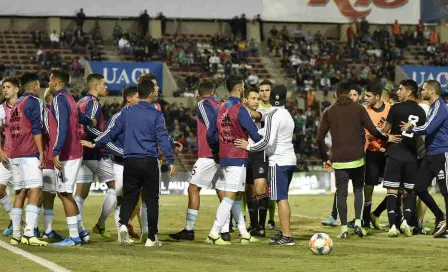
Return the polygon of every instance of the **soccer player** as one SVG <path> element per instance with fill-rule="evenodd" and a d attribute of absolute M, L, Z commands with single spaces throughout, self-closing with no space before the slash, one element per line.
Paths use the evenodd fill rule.
<path fill-rule="evenodd" d="M 364 195 L 365 200 L 363 212 L 363 226 L 369 228 L 370 228 L 370 218 L 374 186 L 380 184 L 383 179 L 386 156 L 386 142 L 374 138 L 367 131 L 366 136 L 365 182 Z M 367 104 L 366 109 L 374 124 L 379 128 L 383 126 L 390 109 L 390 104 L 381 100 L 383 89 L 380 84 L 370 84 L 365 89 L 365 100 Z"/>
<path fill-rule="evenodd" d="M 295 124 L 289 112 L 285 107 L 286 102 L 287 90 L 284 85 L 274 86 L 270 94 L 270 101 L 273 106 L 265 118 L 265 134 L 261 141 L 249 144 L 246 139 L 236 139 L 235 145 L 246 150 L 258 152 L 266 150 L 269 157 L 269 170 L 270 176 L 269 180 L 270 190 L 270 199 L 277 202 L 281 227 L 281 232 L 270 240 L 269 245 L 294 245 L 295 243 L 290 230 L 290 220 L 291 212 L 288 200 L 288 196 L 289 186 L 296 166 L 297 160 L 292 142 Z"/>
<path fill-rule="evenodd" d="M 434 177 L 436 177 L 439 188 L 445 201 L 445 207 L 448 211 L 448 196 L 446 180 L 446 163 L 447 165 L 446 155 L 448 151 L 448 140 L 446 136 L 448 133 L 448 108 L 445 103 L 440 97 L 441 93 L 441 87 L 440 83 L 434 80 L 428 80 L 423 84 L 421 92 L 422 99 L 427 100 L 431 103 L 430 111 L 423 126 L 417 126 L 409 121 L 402 125 L 402 130 L 408 133 L 414 133 L 418 135 L 426 135 L 425 142 L 426 150 L 426 154 L 419 167 L 414 188 L 416 194 L 434 214 L 436 218 L 435 228 L 433 233 L 434 237 L 441 237 L 446 238 L 445 232 L 446 226 L 446 215 L 438 206 L 433 197 L 429 194 L 428 189 Z"/>
<path fill-rule="evenodd" d="M 40 84 L 38 74 L 27 74 L 20 77 L 20 83 L 24 93 L 16 102 L 11 111 L 9 130 L 11 138 L 11 144 L 10 159 L 14 188 L 16 195 L 13 206 L 13 234 L 11 240 L 11 244 L 15 245 L 20 243 L 28 245 L 39 246 L 46 246 L 48 242 L 40 241 L 34 234 L 35 224 L 39 215 L 40 208 L 38 207 L 41 195 L 42 181 L 42 169 L 45 165 L 44 152 L 42 138 L 42 119 L 43 105 L 41 100 L 37 96 L 40 92 Z M 22 211 L 26 199 L 28 199 L 26 209 L 26 226 L 22 237 L 20 232 Z"/>
<path fill-rule="evenodd" d="M 336 193 L 335 193 L 330 217 L 327 219 L 321 222 L 322 225 L 327 226 L 336 227 L 338 223 L 337 220 L 338 213 L 337 208 Z M 360 85 L 356 84 L 351 86 L 350 87 L 349 98 L 355 103 L 359 103 L 362 91 L 362 87 Z M 364 130 L 362 132 L 364 135 Z"/>
<path fill-rule="evenodd" d="M 133 106 L 123 110 L 112 129 L 106 131 L 95 140 L 98 147 L 104 146 L 122 133 L 124 133 L 124 158 L 123 185 L 124 193 L 122 205 L 120 211 L 120 240 L 122 245 L 130 245 L 127 226 L 130 216 L 138 201 L 140 194 L 143 189 L 143 196 L 147 206 L 147 213 L 149 227 L 147 240 L 145 246 L 151 247 L 163 245 L 158 238 L 158 226 L 160 179 L 158 160 L 159 157 L 158 144 L 164 153 L 170 168 L 170 177 L 174 176 L 176 171 L 172 149 L 171 140 L 165 127 L 165 121 L 162 113 L 154 108 L 151 102 L 155 94 L 154 82 L 148 80 L 142 80 L 138 85 L 138 90 L 140 102 Z"/>
<path fill-rule="evenodd" d="M 218 107 L 218 103 L 213 97 L 215 89 L 213 83 L 209 81 L 203 81 L 198 84 L 198 92 L 200 99 L 197 105 L 197 121 L 198 143 L 198 158 L 193 167 L 191 174 L 190 184 L 188 188 L 188 197 L 189 197 L 185 228 L 181 231 L 177 233 L 168 235 L 175 240 L 194 240 L 195 236 L 194 232 L 194 228 L 200 205 L 200 192 L 202 188 L 212 188 L 217 179 L 222 178 L 222 173 L 219 165 L 215 162 L 206 138 L 207 130 L 214 115 L 214 111 Z M 221 232 L 221 237 L 226 241 L 230 241 L 229 224 L 225 224 Z"/>
<path fill-rule="evenodd" d="M 269 197 L 266 191 L 267 186 L 268 162 L 265 155 L 265 151 L 256 152 L 250 152 L 247 166 L 245 191 L 246 195 L 250 221 L 250 232 L 251 236 L 260 237 L 266 237 L 265 228 L 267 211 L 269 204 Z M 250 88 L 244 92 L 243 105 L 250 110 L 251 116 L 259 121 L 264 121 L 264 115 L 266 114 L 266 110 L 262 109 L 258 109 L 260 102 L 260 97 L 258 89 Z M 258 111 L 262 112 L 255 117 L 251 114 Z M 256 124 L 259 130 L 261 127 L 261 123 L 257 121 Z"/>
<path fill-rule="evenodd" d="M 52 151 L 50 147 L 50 137 L 49 118 L 53 96 L 50 89 L 48 87 L 44 94 L 45 106 L 43 114 L 43 121 L 44 127 L 43 140 L 45 156 L 45 161 L 46 161 L 44 169 L 42 170 L 43 174 L 43 185 L 42 189 L 43 195 L 43 203 L 44 231 L 42 237 L 43 239 L 64 240 L 65 238 L 56 232 L 52 227 L 53 222 L 54 218 L 54 200 L 57 193 L 56 186 L 56 179 L 53 160 Z"/>
<path fill-rule="evenodd" d="M 92 229 L 92 232 L 98 234 L 107 239 L 110 239 L 110 234 L 105 228 L 105 221 L 115 207 L 116 203 L 116 193 L 114 181 L 114 173 L 112 164 L 106 150 L 94 149 L 87 148 L 83 150 L 83 158 L 82 165 L 78 173 L 77 180 L 75 198 L 80 214 L 83 215 L 83 210 L 84 202 L 89 193 L 93 176 L 96 174 L 100 183 L 106 183 L 108 187 L 106 195 L 103 202 L 100 216 L 96 224 Z M 106 95 L 107 85 L 103 76 L 99 74 L 90 74 L 87 78 L 86 83 L 88 90 L 88 94 L 77 102 L 79 112 L 83 114 L 89 118 L 97 120 L 96 127 L 80 125 L 79 130 L 81 140 L 93 141 L 93 139 L 101 135 L 105 128 L 105 121 L 98 98 Z M 90 240 L 90 236 L 86 235 L 83 239 L 85 243 Z M 84 225 L 81 231 L 85 231 Z"/>
<path fill-rule="evenodd" d="M 387 189 L 387 209 L 390 228 L 387 237 L 398 237 L 400 234 L 399 228 L 406 237 L 412 236 L 412 224 L 411 220 L 414 212 L 415 200 L 413 191 L 416 179 L 418 166 L 417 155 L 417 147 L 418 135 L 414 133 L 401 132 L 401 124 L 409 121 L 416 126 L 421 126 L 426 118 L 426 112 L 415 102 L 418 95 L 418 84 L 414 81 L 409 79 L 401 81 L 397 93 L 398 98 L 401 103 L 397 103 L 391 107 L 382 131 L 387 133 L 396 134 L 402 133 L 401 142 L 389 144 L 387 148 L 387 155 L 383 186 Z M 397 210 L 399 208 L 398 201 L 401 205 L 401 198 L 398 198 L 398 190 L 403 189 L 403 211 L 404 219 L 399 227 L 397 224 L 401 219 L 397 220 Z"/>
<path fill-rule="evenodd" d="M 66 89 L 69 85 L 70 75 L 65 71 L 61 69 L 53 69 L 50 76 L 49 88 L 54 97 L 51 107 L 51 113 L 49 117 L 50 139 L 50 146 L 53 151 L 53 160 L 55 168 L 56 180 L 56 188 L 65 210 L 69 233 L 69 238 L 53 245 L 58 246 L 72 246 L 81 245 L 82 239 L 88 233 L 83 229 L 82 217 L 79 212 L 78 207 L 73 197 L 77 175 L 82 162 L 83 151 L 78 132 L 80 122 L 85 125 L 96 125 L 96 121 L 88 118 L 84 115 L 80 114 L 73 98 Z"/>
<path fill-rule="evenodd" d="M 336 102 L 325 110 L 322 115 L 318 130 L 316 139 L 321 157 L 322 157 L 324 169 L 329 172 L 335 170 L 337 201 L 337 206 L 340 217 L 341 225 L 342 224 L 340 238 L 348 238 L 347 219 L 347 205 L 346 201 L 348 192 L 348 183 L 350 178 L 353 184 L 355 199 L 355 224 L 354 233 L 360 237 L 366 236 L 366 232 L 361 225 L 361 218 L 364 201 L 363 193 L 364 185 L 364 163 L 364 135 L 360 133 L 362 128 L 366 128 L 370 134 L 379 139 L 393 141 L 398 141 L 397 137 L 384 135 L 376 128 L 366 110 L 363 106 L 353 102 L 348 96 L 350 89 L 349 85 L 345 82 L 341 82 L 336 85 L 336 92 L 337 98 Z M 325 135 L 331 130 L 332 142 L 332 163 L 329 159 L 325 142 Z"/>
<path fill-rule="evenodd" d="M 269 111 L 272 107 L 272 106 L 269 101 L 270 101 L 270 94 L 273 84 L 268 80 L 263 80 L 259 85 L 259 91 L 261 100 L 260 100 L 258 109 L 264 109 L 262 110 Z M 273 230 L 277 229 L 276 225 L 275 224 L 275 210 L 277 205 L 276 201 L 271 200 L 270 202 L 269 200 L 269 211 L 268 228 Z"/>
<path fill-rule="evenodd" d="M 226 79 L 226 86 L 230 93 L 230 98 L 215 110 L 214 117 L 211 121 L 207 134 L 207 140 L 214 156 L 219 152 L 219 159 L 223 174 L 223 179 L 216 183 L 216 189 L 224 192 L 224 197 L 217 211 L 216 218 L 213 227 L 206 240 L 207 243 L 221 245 L 228 245 L 231 243 L 223 240 L 219 234 L 227 219 L 230 215 L 231 210 L 238 224 L 238 228 L 241 235 L 241 243 L 246 244 L 259 241 L 250 235 L 246 230 L 244 217 L 241 207 L 241 192 L 245 191 L 244 185 L 246 180 L 246 168 L 248 156 L 248 152 L 238 148 L 233 144 L 234 140 L 242 138 L 248 140 L 248 135 L 257 143 L 262 137 L 257 133 L 257 129 L 248 111 L 241 103 L 241 97 L 244 92 L 244 83 L 240 78 L 234 77 L 230 77 Z"/>
<path fill-rule="evenodd" d="M 0 147 L 0 204 L 8 214 L 11 220 L 10 224 L 7 229 L 3 232 L 4 237 L 13 234 L 12 216 L 13 206 L 11 199 L 6 192 L 6 188 L 8 185 L 12 185 L 12 177 L 11 166 L 9 162 L 9 158 L 11 154 L 11 136 L 9 127 L 10 125 L 11 109 L 14 105 L 17 99 L 20 88 L 20 80 L 16 77 L 5 77 L 2 82 L 3 94 L 6 101 L 0 105 L 0 122 L 5 132 L 4 146 L 2 150 Z M 21 215 L 23 211 L 14 210 L 14 212 Z"/>

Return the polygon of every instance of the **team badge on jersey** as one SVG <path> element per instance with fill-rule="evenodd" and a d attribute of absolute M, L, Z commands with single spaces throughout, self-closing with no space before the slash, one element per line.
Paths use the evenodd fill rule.
<path fill-rule="evenodd" d="M 260 173 L 258 174 L 263 174 L 265 171 L 263 167 L 260 167 L 258 171 Z"/>

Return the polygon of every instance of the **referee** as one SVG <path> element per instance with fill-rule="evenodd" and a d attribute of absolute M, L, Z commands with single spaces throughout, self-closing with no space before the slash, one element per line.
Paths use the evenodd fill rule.
<path fill-rule="evenodd" d="M 121 241 L 121 245 L 130 245 L 127 226 L 130 216 L 138 201 L 141 191 L 143 191 L 143 198 L 146 203 L 149 230 L 148 237 L 145 246 L 162 246 L 157 236 L 158 232 L 159 197 L 160 187 L 158 160 L 159 156 L 158 145 L 165 155 L 167 161 L 170 166 L 170 177 L 176 176 L 176 169 L 174 165 L 174 161 L 173 152 L 162 112 L 155 109 L 151 102 L 155 94 L 155 84 L 150 80 L 142 80 L 138 85 L 138 92 L 140 100 L 136 105 L 123 109 L 121 115 L 116 120 L 115 126 L 111 129 L 107 130 L 95 140 L 97 146 L 102 147 L 115 138 L 124 131 L 125 138 L 124 145 L 123 200 L 120 212 L 120 229 L 119 234 Z"/>

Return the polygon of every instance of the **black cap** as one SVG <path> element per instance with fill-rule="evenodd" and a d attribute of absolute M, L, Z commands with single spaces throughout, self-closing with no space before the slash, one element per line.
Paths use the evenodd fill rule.
<path fill-rule="evenodd" d="M 282 106 L 286 105 L 287 89 L 284 85 L 275 85 L 272 89 L 270 95 L 270 104 L 275 107 Z"/>

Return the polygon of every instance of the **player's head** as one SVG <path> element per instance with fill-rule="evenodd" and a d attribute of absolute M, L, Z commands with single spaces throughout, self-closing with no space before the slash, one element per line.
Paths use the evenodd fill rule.
<path fill-rule="evenodd" d="M 152 80 L 149 80 L 145 79 L 139 82 L 137 86 L 137 89 L 140 101 L 141 100 L 146 100 L 152 102 L 155 96 L 155 86 Z"/>
<path fill-rule="evenodd" d="M 20 89 L 20 82 L 18 78 L 16 77 L 10 76 L 12 77 L 7 77 L 3 79 L 2 84 L 3 94 L 6 100 L 8 101 L 15 98 L 16 100 Z"/>
<path fill-rule="evenodd" d="M 423 100 L 432 100 L 434 101 L 441 96 L 441 86 L 439 82 L 435 80 L 427 80 L 423 85 L 421 91 L 421 95 Z"/>
<path fill-rule="evenodd" d="M 27 93 L 31 93 L 35 95 L 39 95 L 40 91 L 40 84 L 39 77 L 37 74 L 33 73 L 26 73 L 20 77 L 20 85 L 24 92 Z"/>
<path fill-rule="evenodd" d="M 54 93 L 54 92 L 68 87 L 69 85 L 70 80 L 70 76 L 68 72 L 64 70 L 59 68 L 56 68 L 51 70 L 49 85 L 50 90 Z"/>
<path fill-rule="evenodd" d="M 344 81 L 342 81 L 338 83 L 335 85 L 336 92 L 336 95 L 338 98 L 342 96 L 349 96 L 350 91 L 350 87 L 348 83 Z"/>
<path fill-rule="evenodd" d="M 259 105 L 260 97 L 260 95 L 258 89 L 252 87 L 244 91 L 243 100 L 243 104 L 247 107 L 253 110 L 257 110 Z"/>
<path fill-rule="evenodd" d="M 130 106 L 134 105 L 139 102 L 139 95 L 138 90 L 136 86 L 128 86 L 124 88 L 122 92 L 123 102 L 123 106 Z"/>
<path fill-rule="evenodd" d="M 286 103 L 287 92 L 287 88 L 283 85 L 277 85 L 273 87 L 270 94 L 270 104 L 275 107 L 284 106 Z"/>
<path fill-rule="evenodd" d="M 45 102 L 47 105 L 51 105 L 52 104 L 53 96 L 51 92 L 50 88 L 48 88 L 45 90 L 44 97 Z"/>
<path fill-rule="evenodd" d="M 233 76 L 229 76 L 226 80 L 225 85 L 226 83 L 226 87 L 231 95 L 236 97 L 241 98 L 244 92 L 245 88 L 243 79 L 241 77 Z"/>
<path fill-rule="evenodd" d="M 366 86 L 365 90 L 365 94 L 364 99 L 366 102 L 367 106 L 369 106 L 371 107 L 378 103 L 381 99 L 383 88 L 381 84 L 370 84 Z"/>
<path fill-rule="evenodd" d="M 151 80 L 153 82 L 154 86 L 156 93 L 155 91 L 155 96 L 158 97 L 159 95 L 159 86 L 157 80 L 155 76 L 149 73 L 145 73 L 147 74 L 143 74 L 138 78 L 137 83 L 138 83 L 144 80 Z"/>
<path fill-rule="evenodd" d="M 105 96 L 107 92 L 107 85 L 104 76 L 100 74 L 94 73 L 88 76 L 86 80 L 87 87 L 89 92 L 91 92 L 95 93 L 99 96 Z"/>
<path fill-rule="evenodd" d="M 360 85 L 356 84 L 350 86 L 350 90 L 348 95 L 351 100 L 356 103 L 358 103 L 362 92 L 362 87 Z"/>
<path fill-rule="evenodd" d="M 215 87 L 213 83 L 211 81 L 207 80 L 202 80 L 198 85 L 198 94 L 199 98 L 201 98 L 213 95 L 215 91 Z"/>
<path fill-rule="evenodd" d="M 271 81 L 267 80 L 263 80 L 259 85 L 259 89 L 260 97 L 263 102 L 263 103 L 268 104 L 270 99 L 270 93 L 273 85 Z"/>
<path fill-rule="evenodd" d="M 415 100 L 418 96 L 418 85 L 415 81 L 410 79 L 406 79 L 401 81 L 398 89 L 396 93 L 399 101 L 402 102 L 406 101 L 410 99 Z"/>

